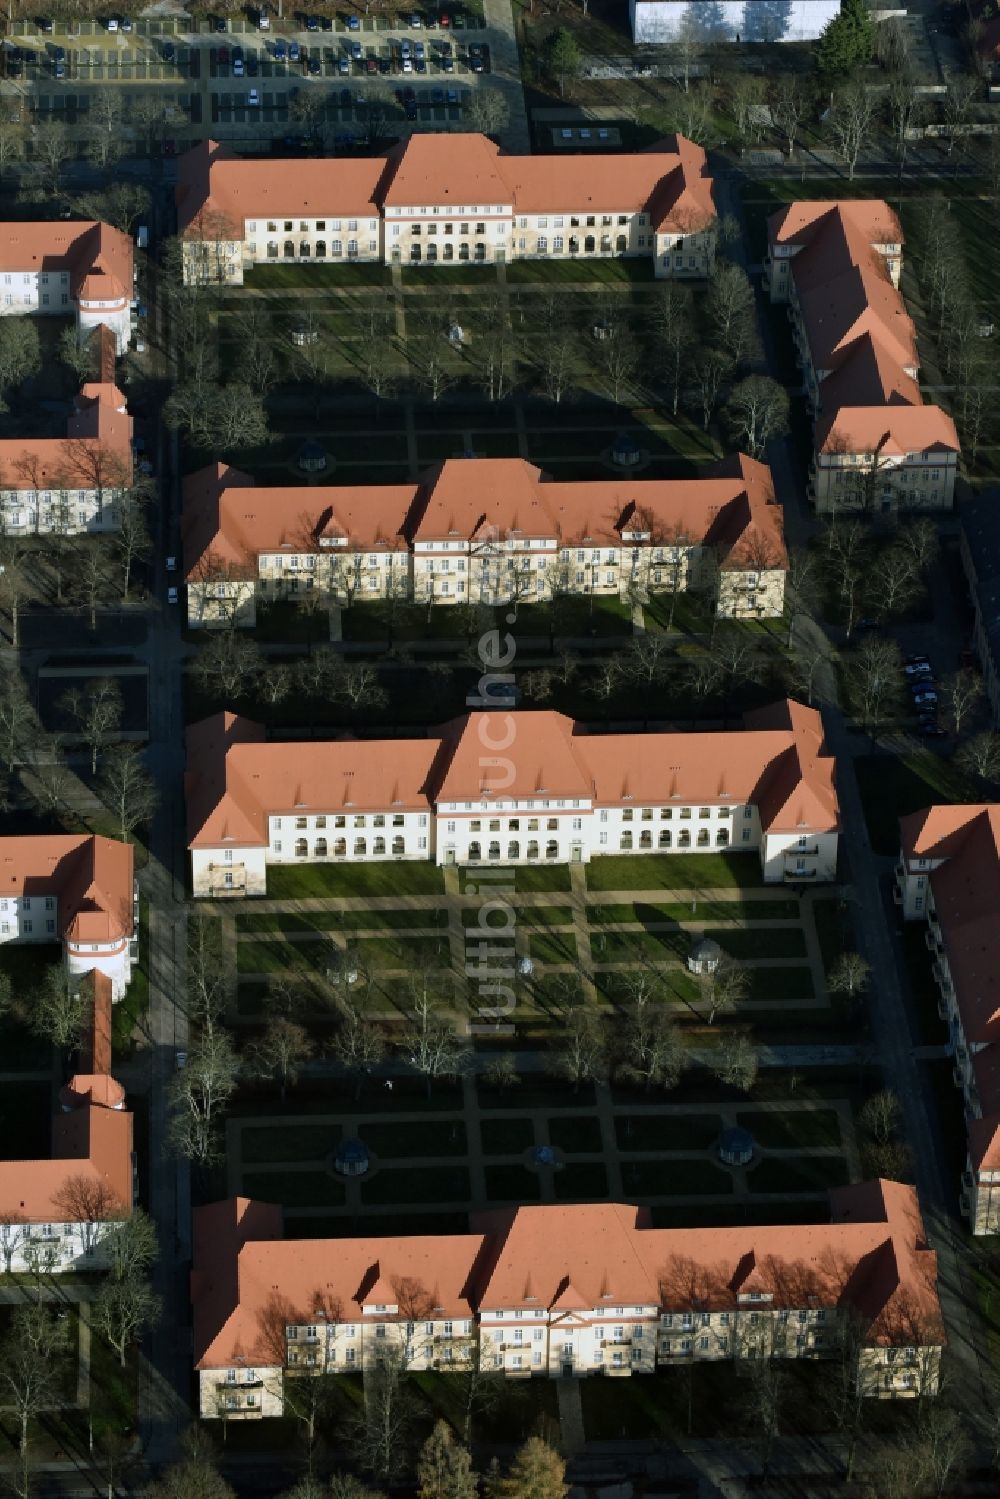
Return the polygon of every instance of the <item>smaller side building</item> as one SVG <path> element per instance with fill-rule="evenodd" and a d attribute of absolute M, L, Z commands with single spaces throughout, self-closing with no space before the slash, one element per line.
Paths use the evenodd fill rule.
<path fill-rule="evenodd" d="M 975 1235 L 1000 1233 L 1000 929 L 996 918 L 1000 907 L 1000 804 L 932 806 L 900 820 L 901 850 L 895 873 L 894 897 L 906 920 L 924 923 L 928 960 L 939 991 L 938 1010 L 947 1033 L 955 1086 L 962 1092 L 968 1133 L 968 1156 L 961 1183 L 961 1203 Z"/>
<path fill-rule="evenodd" d="M 10 438 L 0 440 L 0 509 L 5 532 L 15 535 L 58 533 L 62 535 L 111 532 L 119 528 L 122 493 L 133 483 L 132 419 L 127 410 L 126 398 L 115 384 L 104 381 L 85 384 L 74 402 L 74 411 L 68 420 L 65 438 Z"/>
<path fill-rule="evenodd" d="M 82 1070 L 72 1077 L 60 1094 L 60 1109 L 52 1124 L 52 1154 L 48 1160 L 0 1160 L 0 1267 L 6 1273 L 52 1274 L 104 1269 L 106 1261 L 102 1246 L 109 1224 L 130 1216 L 134 1200 L 133 1117 L 126 1109 L 124 1090 L 110 1073 L 111 981 L 98 970 L 92 970 L 81 983 L 80 1002 L 93 1005 L 93 1014 L 80 1060 Z"/>
<path fill-rule="evenodd" d="M 803 42 L 818 39 L 827 24 L 840 13 L 840 0 L 783 0 L 778 6 L 770 0 L 713 0 L 709 5 L 703 0 L 630 0 L 629 11 L 634 42 L 641 44 L 670 45 L 685 40 L 708 49 L 721 43 L 760 43 Z"/>
<path fill-rule="evenodd" d="M 0 315 L 75 315 L 81 344 L 102 323 L 113 332 L 118 356 L 125 354 L 132 331 L 133 267 L 132 243 L 128 235 L 100 221 L 17 222 L 5 224 L 0 249 Z"/>
<path fill-rule="evenodd" d="M 99 835 L 69 835 L 0 837 L 0 943 L 61 943 L 69 976 L 74 982 L 95 970 L 105 976 L 111 984 L 112 998 L 118 1000 L 125 993 L 138 952 L 138 907 L 131 846 Z"/>

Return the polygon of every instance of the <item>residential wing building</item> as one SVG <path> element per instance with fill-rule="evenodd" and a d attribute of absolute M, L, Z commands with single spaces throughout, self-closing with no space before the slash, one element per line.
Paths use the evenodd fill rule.
<path fill-rule="evenodd" d="M 645 598 L 654 593 L 697 592 L 724 618 L 781 617 L 788 557 L 769 468 L 741 454 L 721 462 L 696 479 L 671 481 L 626 478 L 567 483 L 552 481 L 536 467 L 520 459 L 453 459 L 437 465 L 415 485 L 257 488 L 251 476 L 218 463 L 191 476 L 184 483 L 182 525 L 189 625 L 254 625 L 258 603 L 317 596 L 339 605 L 390 600 L 438 604 L 543 602 L 558 594 Z"/>
<path fill-rule="evenodd" d="M 954 1082 L 963 1096 L 969 1149 L 961 1184 L 961 1204 L 975 1234 L 1000 1233 L 1000 934 L 996 918 L 1000 907 L 1000 804 L 935 805 L 900 820 L 901 850 L 896 868 L 894 896 L 905 920 L 924 923 L 929 964 L 939 991 L 938 1010 L 946 1029 Z"/>
<path fill-rule="evenodd" d="M 34 314 L 62 316 L 75 315 L 81 345 L 101 324 L 113 331 L 117 355 L 124 355 L 131 335 L 134 280 L 132 244 L 128 235 L 100 221 L 54 221 L 5 223 L 0 246 L 0 316 Z"/>
<path fill-rule="evenodd" d="M 773 302 L 786 304 L 814 420 L 815 454 L 810 476 L 810 494 L 818 513 L 835 515 L 845 510 L 873 514 L 912 510 L 952 509 L 960 446 L 954 421 L 940 406 L 923 404 L 917 379 L 919 367 L 915 329 L 899 290 L 904 236 L 896 214 L 881 200 L 794 202 L 770 218 L 765 278 Z"/>
<path fill-rule="evenodd" d="M 108 977 L 115 1001 L 124 996 L 138 952 L 138 908 L 131 845 L 97 835 L 17 835 L 0 839 L 0 944 L 61 943 L 68 977 L 74 982 L 94 970 Z"/>
<path fill-rule="evenodd" d="M 836 877 L 840 823 L 834 769 L 817 711 L 789 700 L 746 714 L 744 730 L 734 732 L 621 734 L 594 732 L 556 712 L 472 712 L 413 739 L 342 738 L 304 743 L 269 741 L 263 725 L 223 712 L 188 728 L 185 786 L 194 896 L 265 895 L 269 865 L 285 863 L 423 860 L 463 866 L 582 862 L 608 854 L 695 853 L 724 849 L 758 858 L 766 882 L 828 881 Z"/>
<path fill-rule="evenodd" d="M 936 1287 L 936 1254 L 928 1246 L 914 1189 L 888 1180 L 831 1191 L 831 1222 L 826 1224 L 698 1229 L 655 1229 L 648 1209 L 619 1203 L 520 1207 L 472 1215 L 468 1234 L 284 1241 L 280 1208 L 240 1197 L 195 1210 L 191 1287 L 200 1415 L 208 1419 L 250 1419 L 282 1415 L 287 1381 L 370 1369 L 390 1349 L 409 1370 L 446 1372 L 478 1367 L 512 1378 L 627 1377 L 694 1361 L 770 1356 L 782 1358 L 842 1357 L 844 1326 L 850 1318 L 858 1329 L 855 1376 L 864 1397 L 887 1398 L 936 1394 L 944 1335 Z"/>
<path fill-rule="evenodd" d="M 431 133 L 412 136 L 382 157 L 360 159 L 286 160 L 243 159 L 211 140 L 184 154 L 178 165 L 177 203 L 186 282 L 239 284 L 255 264 L 282 262 L 435 264 L 453 262 L 489 264 L 532 257 L 549 259 L 643 257 L 653 262 L 657 278 L 704 278 L 713 267 L 716 239 L 716 211 L 704 150 L 681 136 L 670 136 L 656 149 L 632 154 L 508 156 L 483 134 Z"/>
<path fill-rule="evenodd" d="M 127 410 L 125 397 L 114 383 L 86 383 L 75 399 L 65 438 L 0 438 L 0 501 L 4 529 L 8 534 L 21 535 L 56 533 L 62 535 L 112 532 L 119 527 L 123 492 L 133 483 L 132 419 Z"/>

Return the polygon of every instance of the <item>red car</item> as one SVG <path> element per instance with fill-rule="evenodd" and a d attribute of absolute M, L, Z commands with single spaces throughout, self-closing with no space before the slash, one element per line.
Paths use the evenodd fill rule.
<path fill-rule="evenodd" d="M 447 13 L 442 12 L 439 17 L 439 24 L 442 29 L 446 29 L 450 27 L 450 18 Z"/>
<path fill-rule="evenodd" d="M 219 62 L 228 64 L 229 60 L 229 48 L 224 46 L 218 49 L 217 57 Z"/>
<path fill-rule="evenodd" d="M 376 74 L 378 71 L 378 60 L 372 57 L 366 58 L 366 70 L 367 74 Z"/>

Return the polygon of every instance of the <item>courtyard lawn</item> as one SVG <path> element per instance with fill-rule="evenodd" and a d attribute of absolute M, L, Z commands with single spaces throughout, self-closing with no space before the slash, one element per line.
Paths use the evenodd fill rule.
<path fill-rule="evenodd" d="M 804 1149 L 819 1147 L 840 1147 L 842 1143 L 839 1117 L 834 1110 L 811 1109 L 782 1112 L 772 1111 L 748 1111 L 737 1114 L 737 1123 L 751 1132 L 757 1144 L 765 1148 Z"/>
<path fill-rule="evenodd" d="M 639 1114 L 615 1115 L 615 1128 L 618 1148 L 622 1152 L 703 1150 L 714 1145 L 722 1130 L 722 1121 L 717 1115 L 688 1113 L 656 1114 Z"/>
<path fill-rule="evenodd" d="M 625 900 L 620 903 L 587 904 L 588 921 L 593 925 L 674 921 L 679 923 L 710 922 L 757 922 L 799 919 L 800 908 L 798 900 L 720 901 L 697 899 L 683 902 L 648 903 Z"/>
<path fill-rule="evenodd" d="M 741 855 L 716 853 L 685 855 L 599 856 L 586 866 L 587 887 L 595 892 L 642 889 L 692 890 L 734 887 L 751 888 L 763 884 L 759 860 L 754 854 Z"/>
<path fill-rule="evenodd" d="M 243 1124 L 240 1130 L 239 1148 L 244 1165 L 257 1164 L 295 1163 L 324 1160 L 335 1149 L 341 1134 L 340 1123 L 332 1120 L 325 1124 L 300 1124 L 255 1126 L 249 1121 Z"/>
<path fill-rule="evenodd" d="M 519 893 L 569 892 L 571 886 L 570 875 L 568 865 L 517 866 L 514 871 L 515 890 Z"/>
<path fill-rule="evenodd" d="M 747 1183 L 751 1193 L 808 1192 L 824 1192 L 830 1188 L 846 1185 L 850 1180 L 847 1162 L 843 1156 L 798 1156 L 784 1159 L 772 1158 L 766 1159 L 747 1170 Z"/>
<path fill-rule="evenodd" d="M 271 865 L 267 877 L 269 898 L 277 900 L 319 897 L 354 897 L 375 896 L 398 897 L 402 900 L 410 894 L 444 894 L 443 873 L 439 866 L 423 861 L 390 862 L 383 863 L 340 865 L 316 864 Z"/>
<path fill-rule="evenodd" d="M 421 1120 L 402 1122 L 380 1121 L 376 1122 L 366 1121 L 359 1125 L 359 1135 L 381 1159 L 447 1156 L 464 1156 L 467 1152 L 466 1128 L 464 1122 L 445 1120 Z"/>
<path fill-rule="evenodd" d="M 532 283 L 561 285 L 569 283 L 624 284 L 639 282 L 653 282 L 655 269 L 649 257 L 638 256 L 616 260 L 587 259 L 583 258 L 559 260 L 517 260 L 506 266 L 506 276 L 509 283 L 515 284 Z"/>
<path fill-rule="evenodd" d="M 812 902 L 812 910 L 825 971 L 828 976 L 843 952 L 850 949 L 852 941 L 851 923 L 846 905 L 836 899 L 820 899 Z"/>
<path fill-rule="evenodd" d="M 484 1172 L 487 1195 L 493 1202 L 537 1202 L 541 1195 L 541 1181 L 538 1173 L 522 1165 L 486 1165 Z"/>
<path fill-rule="evenodd" d="M 577 949 L 576 938 L 572 931 L 563 932 L 533 931 L 529 934 L 529 951 L 533 960 L 549 964 L 577 964 Z"/>
<path fill-rule="evenodd" d="M 602 1133 L 599 1119 L 595 1116 L 559 1116 L 551 1118 L 548 1122 L 548 1130 L 550 1143 L 568 1154 L 596 1154 L 602 1151 Z"/>
<path fill-rule="evenodd" d="M 516 1155 L 531 1147 L 534 1143 L 535 1136 L 532 1121 L 527 1118 L 505 1118 L 493 1119 L 480 1119 L 480 1134 L 482 1150 L 485 1155 Z"/>
<path fill-rule="evenodd" d="M 750 986 L 748 997 L 751 1001 L 765 1003 L 776 1000 L 789 1001 L 814 999 L 814 988 L 811 970 L 807 967 L 762 967 L 749 970 Z"/>
<path fill-rule="evenodd" d="M 696 979 L 677 963 L 671 967 L 662 967 L 658 969 L 661 993 L 660 998 L 667 1004 L 685 1006 L 696 1006 L 700 998 L 700 991 Z M 635 966 L 634 962 L 630 963 L 627 949 L 623 949 L 621 966 L 600 971 L 595 974 L 595 984 L 609 1002 L 616 1005 L 627 1003 L 631 996 L 630 981 L 630 969 Z M 606 962 L 606 955 L 592 941 L 594 963 Z M 605 940 L 602 935 L 599 941 Z"/>
<path fill-rule="evenodd" d="M 679 928 L 666 931 L 650 931 L 637 926 L 634 931 L 608 931 L 599 934 L 602 958 L 606 962 L 633 962 L 638 957 L 663 961 L 672 958 L 684 962 L 699 933 Z M 771 929 L 756 927 L 752 929 L 706 930 L 705 935 L 719 943 L 724 952 L 736 960 L 752 959 L 757 960 L 807 958 L 805 939 L 801 929 Z"/>
<path fill-rule="evenodd" d="M 622 1181 L 627 1194 L 641 1197 L 695 1195 L 726 1195 L 733 1191 L 733 1179 L 731 1175 L 709 1161 L 695 1160 L 631 1160 L 622 1164 Z"/>
<path fill-rule="evenodd" d="M 606 1200 L 608 1196 L 608 1178 L 605 1166 L 597 1162 L 570 1162 L 554 1174 L 553 1189 L 556 1201 L 571 1202 L 593 1200 Z"/>
<path fill-rule="evenodd" d="M 323 287 L 335 291 L 366 286 L 388 286 L 390 279 L 390 268 L 381 264 L 356 262 L 342 265 L 294 264 L 263 264 L 255 266 L 246 276 L 246 285 L 252 290 L 273 290 Z"/>
<path fill-rule="evenodd" d="M 280 912 L 240 914 L 235 917 L 237 934 L 274 933 L 287 933 L 298 934 L 344 930 L 370 929 L 401 930 L 442 927 L 447 926 L 447 911 L 439 907 L 429 907 L 424 909 L 328 911 L 324 910 L 304 913 Z"/>
<path fill-rule="evenodd" d="M 253 1171 L 243 1173 L 242 1190 L 244 1195 L 265 1202 L 278 1203 L 285 1207 L 340 1207 L 345 1201 L 345 1186 L 322 1171 L 283 1170 L 273 1172 Z"/>
<path fill-rule="evenodd" d="M 573 918 L 572 908 L 556 906 L 512 906 L 515 918 L 515 925 L 525 927 L 562 925 L 571 926 Z M 481 925 L 478 906 L 461 912 L 464 927 L 477 927 Z M 493 923 L 486 923 L 487 929 L 501 929 L 507 926 L 506 920 Z"/>
<path fill-rule="evenodd" d="M 424 1204 L 452 1202 L 461 1203 L 469 1202 L 471 1191 L 468 1169 L 463 1166 L 443 1164 L 432 1167 L 381 1168 L 369 1179 L 362 1179 L 360 1185 L 362 1205 Z"/>

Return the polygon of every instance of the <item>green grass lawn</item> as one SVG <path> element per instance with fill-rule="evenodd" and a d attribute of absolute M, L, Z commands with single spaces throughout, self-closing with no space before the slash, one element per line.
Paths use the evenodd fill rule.
<path fill-rule="evenodd" d="M 254 934 L 261 933 L 301 933 L 367 929 L 402 930 L 445 927 L 447 923 L 447 911 L 439 906 L 423 909 L 327 911 L 251 913 L 236 915 L 236 933 Z"/>
<path fill-rule="evenodd" d="M 537 1202 L 542 1194 L 539 1174 L 521 1165 L 506 1165 L 488 1165 L 484 1169 L 487 1197 L 493 1202 Z"/>
<path fill-rule="evenodd" d="M 565 865 L 517 866 L 513 872 L 515 889 L 518 893 L 568 892 L 571 888 L 569 867 Z"/>
<path fill-rule="evenodd" d="M 751 888 L 763 884 L 759 861 L 755 855 L 712 854 L 702 855 L 650 855 L 641 856 L 599 856 L 586 866 L 587 888 L 596 891 L 647 889 L 692 890 L 734 887 Z"/>
<path fill-rule="evenodd" d="M 608 284 L 638 282 L 651 282 L 654 278 L 654 269 L 648 256 L 611 260 L 582 258 L 561 260 L 526 260 L 514 261 L 505 268 L 508 282 L 514 284 L 533 282 L 550 284 L 581 283 Z"/>
<path fill-rule="evenodd" d="M 340 1139 L 341 1129 L 339 1123 L 331 1121 L 326 1124 L 303 1124 L 283 1125 L 279 1127 L 244 1124 L 240 1131 L 240 1153 L 244 1164 L 275 1164 L 281 1162 L 293 1164 L 306 1161 L 321 1161 L 334 1151 Z"/>
<path fill-rule="evenodd" d="M 683 902 L 638 902 L 624 900 L 620 903 L 587 905 L 588 920 L 594 925 L 669 921 L 684 922 L 747 922 L 775 920 L 796 920 L 800 909 L 798 900 L 762 900 L 749 902 L 696 899 Z"/>
<path fill-rule="evenodd" d="M 299 1171 L 286 1170 L 272 1172 L 243 1172 L 242 1190 L 246 1196 L 266 1202 L 277 1202 L 286 1207 L 341 1207 L 345 1200 L 345 1186 L 321 1171 Z"/>
<path fill-rule="evenodd" d="M 572 908 L 557 906 L 512 906 L 515 916 L 515 925 L 526 927 L 542 927 L 556 925 L 571 925 L 573 917 Z M 481 925 L 477 907 L 462 911 L 462 922 L 465 927 L 477 927 Z M 506 923 L 498 922 L 486 927 L 490 929 L 505 926 Z"/>
<path fill-rule="evenodd" d="M 615 1116 L 615 1128 L 618 1147 L 621 1152 L 704 1150 L 715 1144 L 721 1132 L 722 1124 L 718 1116 L 710 1114 L 665 1114 L 642 1113 Z"/>
<path fill-rule="evenodd" d="M 533 1125 L 529 1118 L 480 1119 L 480 1136 L 483 1153 L 487 1155 L 516 1155 L 534 1145 L 535 1135 Z"/>
<path fill-rule="evenodd" d="M 897 853 L 900 845 L 898 818 L 933 804 L 976 800 L 975 792 L 945 758 L 930 751 L 919 751 L 903 757 L 883 753 L 854 760 L 854 765 L 873 851 L 884 856 Z"/>
<path fill-rule="evenodd" d="M 264 264 L 255 266 L 246 276 L 246 285 L 252 290 L 292 289 L 325 287 L 334 290 L 346 290 L 353 287 L 388 285 L 390 278 L 390 268 L 382 264 L 355 262 L 348 264 Z"/>
<path fill-rule="evenodd" d="M 596 1154 L 602 1150 L 602 1134 L 599 1119 L 592 1115 L 579 1116 L 555 1116 L 548 1121 L 549 1142 L 558 1147 L 568 1154 Z"/>
<path fill-rule="evenodd" d="M 359 1135 L 381 1159 L 446 1156 L 464 1156 L 467 1151 L 466 1128 L 464 1122 L 447 1120 L 421 1120 L 395 1123 L 391 1121 L 364 1122 L 359 1125 Z"/>
<path fill-rule="evenodd" d="M 849 1174 L 846 1159 L 842 1157 L 800 1156 L 794 1159 L 767 1159 L 747 1171 L 747 1182 L 751 1192 L 814 1192 L 848 1184 Z"/>
<path fill-rule="evenodd" d="M 569 1162 L 554 1174 L 553 1191 L 557 1201 L 570 1202 L 593 1200 L 606 1200 L 608 1195 L 608 1180 L 605 1166 L 597 1162 Z"/>
<path fill-rule="evenodd" d="M 267 872 L 268 897 L 276 900 L 331 896 L 335 897 L 397 896 L 403 899 L 410 894 L 442 894 L 444 889 L 443 872 L 437 865 L 422 861 L 392 862 L 379 864 L 332 865 L 328 864 L 272 865 Z"/>
<path fill-rule="evenodd" d="M 757 1144 L 765 1148 L 787 1148 L 840 1147 L 842 1143 L 839 1118 L 835 1111 L 820 1109 L 782 1112 L 748 1111 L 737 1115 L 737 1122 L 752 1133 Z"/>
<path fill-rule="evenodd" d="M 731 1175 L 713 1164 L 703 1160 L 676 1161 L 631 1160 L 622 1164 L 623 1185 L 629 1196 L 725 1195 L 732 1192 L 733 1183 Z"/>
<path fill-rule="evenodd" d="M 360 1188 L 362 1205 L 400 1205 L 442 1203 L 451 1201 L 463 1203 L 469 1200 L 471 1189 L 468 1170 L 463 1166 L 442 1165 L 432 1167 L 382 1168 L 371 1178 L 361 1180 Z"/>
<path fill-rule="evenodd" d="M 814 998 L 814 988 L 811 971 L 808 967 L 768 968 L 750 969 L 750 986 L 748 998 L 752 1001 L 765 1003 L 772 1000 L 805 1000 Z"/>
<path fill-rule="evenodd" d="M 529 936 L 529 952 L 534 960 L 551 964 L 577 963 L 577 948 L 576 939 L 572 931 L 564 932 L 532 931 Z"/>
<path fill-rule="evenodd" d="M 833 899 L 820 899 L 812 901 L 812 908 L 825 971 L 828 976 L 842 953 L 851 949 L 853 940 L 849 911 L 843 902 Z"/>

